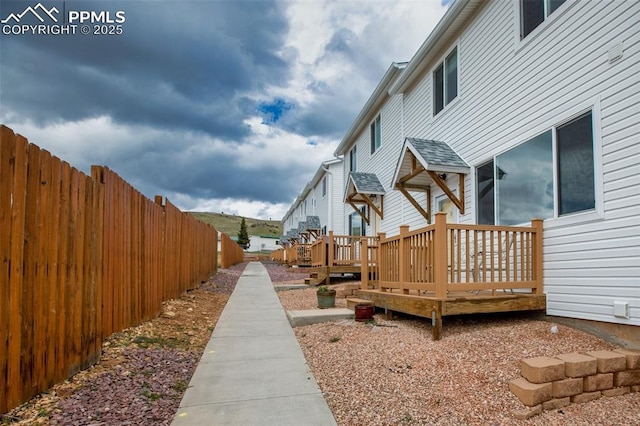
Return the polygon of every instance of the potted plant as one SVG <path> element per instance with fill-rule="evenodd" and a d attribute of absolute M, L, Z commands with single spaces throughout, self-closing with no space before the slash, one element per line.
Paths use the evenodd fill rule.
<path fill-rule="evenodd" d="M 326 285 L 322 285 L 317 288 L 317 292 L 318 306 L 320 309 L 331 308 L 335 307 L 335 303 L 336 291 L 331 289 Z"/>

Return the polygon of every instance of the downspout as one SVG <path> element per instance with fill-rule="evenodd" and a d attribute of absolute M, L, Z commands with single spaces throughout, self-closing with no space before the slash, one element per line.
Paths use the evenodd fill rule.
<path fill-rule="evenodd" d="M 332 202 L 333 194 L 332 195 L 333 189 L 332 180 L 333 178 L 332 173 L 326 167 L 324 163 L 321 164 L 322 170 L 330 176 L 327 182 L 327 186 L 328 208 L 328 213 L 327 232 L 333 231 L 333 212 L 332 208 L 333 200 Z"/>

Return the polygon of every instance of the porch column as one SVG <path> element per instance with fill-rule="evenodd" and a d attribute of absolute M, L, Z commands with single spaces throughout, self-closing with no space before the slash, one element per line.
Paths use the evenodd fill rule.
<path fill-rule="evenodd" d="M 434 270 L 435 292 L 435 297 L 439 299 L 447 299 L 447 273 L 448 269 L 447 252 L 447 238 L 446 217 L 446 213 L 442 212 L 437 212 L 435 216 L 434 245 Z"/>

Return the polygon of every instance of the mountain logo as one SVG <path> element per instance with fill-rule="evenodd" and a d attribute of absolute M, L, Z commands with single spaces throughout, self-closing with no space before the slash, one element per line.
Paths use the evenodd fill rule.
<path fill-rule="evenodd" d="M 40 21 L 42 23 L 46 22 L 43 16 L 46 16 L 55 23 L 59 22 L 56 16 L 60 11 L 55 7 L 48 9 L 39 2 L 35 7 L 29 6 L 21 13 L 13 13 L 9 14 L 6 18 L 0 21 L 3 25 L 13 21 L 18 24 L 26 15 L 30 14 Z"/>

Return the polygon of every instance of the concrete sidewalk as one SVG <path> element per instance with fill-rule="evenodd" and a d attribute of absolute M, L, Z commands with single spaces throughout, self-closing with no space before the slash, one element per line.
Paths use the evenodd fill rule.
<path fill-rule="evenodd" d="M 335 420 L 309 368 L 264 266 L 257 262 L 249 262 L 224 309 L 180 404 L 178 411 L 172 425 L 336 425 Z"/>

